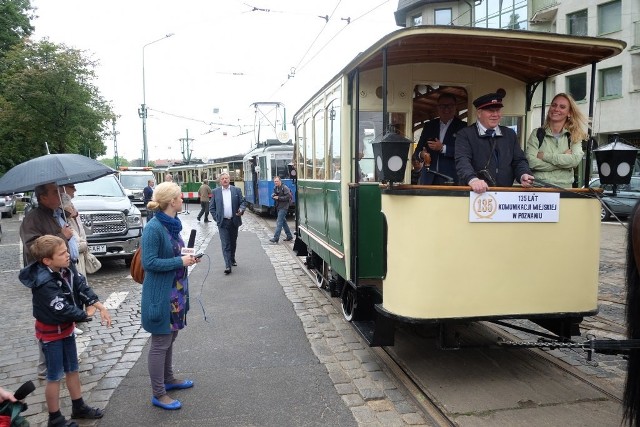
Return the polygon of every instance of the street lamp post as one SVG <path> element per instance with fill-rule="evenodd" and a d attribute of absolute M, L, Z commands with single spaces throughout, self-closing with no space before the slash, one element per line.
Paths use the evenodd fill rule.
<path fill-rule="evenodd" d="M 158 39 L 148 43 L 143 46 L 142 51 L 142 75 L 143 97 L 143 102 L 138 110 L 139 116 L 142 120 L 143 144 L 143 165 L 146 166 L 148 165 L 148 155 L 147 132 L 146 125 L 147 113 L 148 109 L 146 103 L 145 70 L 145 48 L 150 45 L 170 37 L 174 35 L 174 33 L 170 33 Z"/>

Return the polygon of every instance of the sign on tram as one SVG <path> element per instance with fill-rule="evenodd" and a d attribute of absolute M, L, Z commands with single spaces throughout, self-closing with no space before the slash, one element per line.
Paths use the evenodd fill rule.
<path fill-rule="evenodd" d="M 488 192 L 481 194 L 470 192 L 469 222 L 542 222 L 546 223 L 559 221 L 559 193 L 512 192 Z"/>

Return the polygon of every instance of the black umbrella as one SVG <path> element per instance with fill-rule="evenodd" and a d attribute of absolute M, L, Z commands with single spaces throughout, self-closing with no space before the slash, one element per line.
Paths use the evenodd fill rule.
<path fill-rule="evenodd" d="M 33 190 L 37 186 L 49 183 L 54 183 L 58 185 L 64 185 L 90 181 L 115 172 L 113 169 L 91 158 L 77 154 L 48 154 L 43 156 L 29 160 L 12 168 L 0 178 L 0 195 L 4 195 Z"/>

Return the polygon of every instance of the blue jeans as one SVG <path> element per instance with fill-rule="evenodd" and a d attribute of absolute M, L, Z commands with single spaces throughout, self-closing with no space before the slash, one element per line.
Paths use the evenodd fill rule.
<path fill-rule="evenodd" d="M 288 208 L 284 208 L 282 209 L 278 209 L 277 214 L 277 224 L 276 229 L 274 235 L 274 240 L 279 240 L 280 235 L 283 228 L 287 238 L 287 239 L 291 239 L 293 237 L 286 220 L 286 216 L 288 212 Z"/>
<path fill-rule="evenodd" d="M 45 357 L 47 369 L 47 381 L 60 381 L 66 372 L 78 372 L 78 359 L 75 338 L 73 334 L 63 339 L 49 342 L 41 342 L 42 350 Z"/>

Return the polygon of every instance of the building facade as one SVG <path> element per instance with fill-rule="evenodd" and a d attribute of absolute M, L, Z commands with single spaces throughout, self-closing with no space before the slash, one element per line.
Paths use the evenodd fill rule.
<path fill-rule="evenodd" d="M 592 76 L 595 80 L 594 109 L 591 126 L 592 134 L 600 146 L 611 141 L 618 135 L 621 141 L 640 147 L 640 123 L 638 112 L 640 105 L 640 0 L 474 0 L 451 1 L 435 0 L 399 0 L 395 17 L 397 25 L 405 27 L 416 25 L 452 25 L 536 31 L 619 39 L 628 43 L 625 51 L 617 56 L 598 63 L 593 77 L 591 67 L 584 67 L 546 81 L 547 105 L 555 93 L 568 92 L 575 98 L 583 112 L 588 115 L 589 88 Z M 533 123 L 539 123 L 542 113 L 542 91 L 539 86 L 534 95 L 533 110 Z"/>

